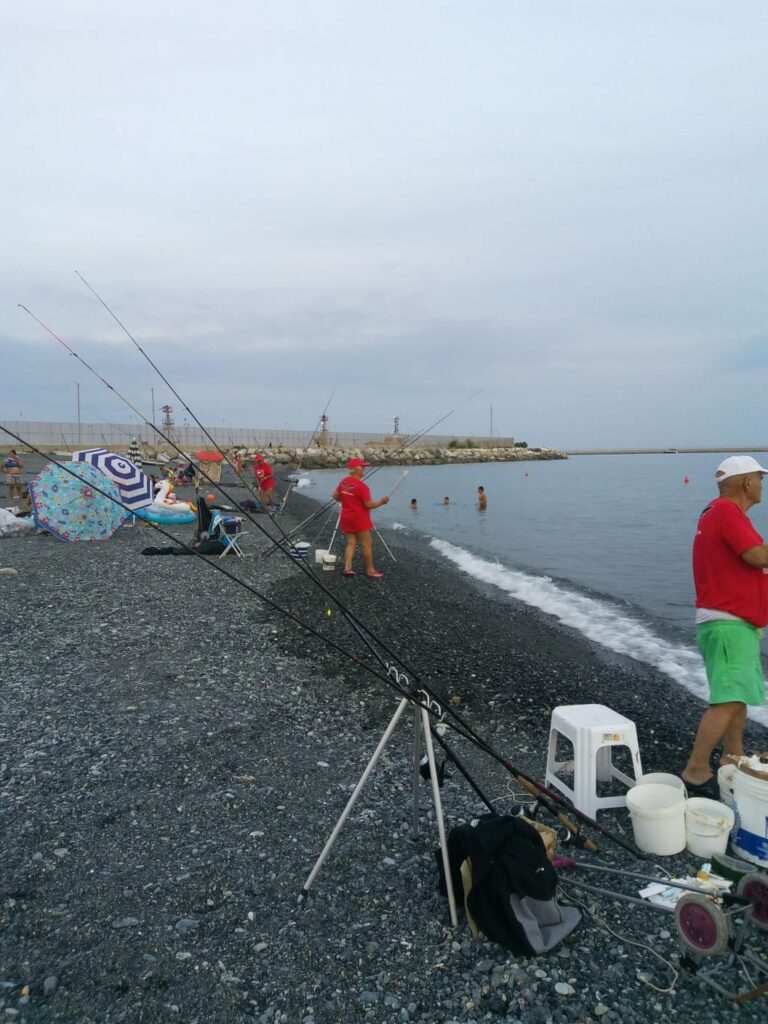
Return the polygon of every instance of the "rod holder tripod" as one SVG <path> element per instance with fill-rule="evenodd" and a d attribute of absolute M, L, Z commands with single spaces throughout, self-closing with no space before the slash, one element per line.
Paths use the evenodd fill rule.
<path fill-rule="evenodd" d="M 451 923 L 457 927 L 456 902 L 452 882 L 442 806 L 438 782 L 438 773 L 430 729 L 429 712 L 425 706 L 413 704 L 414 717 L 413 766 L 414 773 L 413 788 L 413 827 L 415 832 L 418 827 L 418 796 L 420 748 L 422 734 L 424 740 L 430 771 L 430 780 L 448 897 Z M 413 702 L 407 697 L 403 697 L 380 740 L 363 773 L 333 829 L 324 847 L 303 886 L 299 898 L 299 903 L 303 903 L 309 895 L 309 890 L 321 869 L 375 766 L 406 709 Z M 418 695 L 429 701 L 428 694 Z"/>

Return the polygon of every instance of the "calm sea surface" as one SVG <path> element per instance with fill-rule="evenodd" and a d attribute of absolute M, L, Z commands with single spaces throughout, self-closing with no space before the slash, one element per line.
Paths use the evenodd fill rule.
<path fill-rule="evenodd" d="M 609 649 L 657 667 L 702 696 L 706 691 L 704 673 L 694 643 L 693 609 L 694 597 L 690 564 L 691 545 L 698 514 L 716 493 L 714 471 L 724 454 L 667 454 L 642 456 L 576 456 L 564 461 L 447 466 L 411 467 L 386 507 L 374 512 L 375 523 L 385 539 L 389 530 L 405 530 L 463 572 L 546 612 Z M 304 494 L 326 501 L 342 474 L 333 470 L 309 473 L 302 482 Z M 389 492 L 403 476 L 402 468 L 382 468 L 367 478 L 375 499 Z M 763 536 L 768 538 L 768 500 L 751 511 L 752 522 Z M 477 510 L 475 489 L 482 483 L 489 498 L 487 511 Z M 328 542 L 333 526 L 332 521 L 316 542 Z M 764 708 L 752 716 L 768 724 L 768 714 Z M 415 511 L 408 506 L 414 496 L 419 504 Z M 378 559 L 386 569 L 386 553 Z"/>

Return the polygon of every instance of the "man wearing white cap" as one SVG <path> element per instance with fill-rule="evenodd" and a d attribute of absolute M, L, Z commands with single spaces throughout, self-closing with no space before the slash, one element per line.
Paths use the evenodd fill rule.
<path fill-rule="evenodd" d="M 726 457 L 715 472 L 720 494 L 704 510 L 699 520 L 693 547 L 693 571 L 696 594 L 697 641 L 705 663 L 710 692 L 709 706 L 700 723 L 691 755 L 682 775 L 690 795 L 708 796 L 717 799 L 719 795 L 717 781 L 710 768 L 710 757 L 716 745 L 723 740 L 723 758 L 734 759 L 743 754 L 743 737 L 747 705 L 758 706 L 765 701 L 765 684 L 760 657 L 760 640 L 763 628 L 768 624 L 768 548 L 746 515 L 749 509 L 761 501 L 763 477 L 768 472 L 750 455 Z"/>

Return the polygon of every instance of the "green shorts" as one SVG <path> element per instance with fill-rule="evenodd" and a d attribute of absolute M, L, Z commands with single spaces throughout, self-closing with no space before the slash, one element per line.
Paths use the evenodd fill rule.
<path fill-rule="evenodd" d="M 704 660 L 710 691 L 709 704 L 719 704 L 729 702 L 739 702 L 752 706 L 759 706 L 764 703 L 766 695 L 765 684 L 760 655 L 760 639 L 763 632 L 745 621 L 718 620 L 699 624 L 697 631 L 697 643 Z"/>

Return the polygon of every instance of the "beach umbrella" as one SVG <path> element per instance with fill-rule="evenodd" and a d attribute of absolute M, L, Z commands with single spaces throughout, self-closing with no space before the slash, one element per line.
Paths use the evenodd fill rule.
<path fill-rule="evenodd" d="M 29 487 L 35 521 L 38 526 L 64 541 L 105 540 L 112 536 L 129 515 L 118 503 L 120 499 L 118 487 L 91 464 L 73 461 L 60 464 L 51 462 L 30 482 Z"/>
<path fill-rule="evenodd" d="M 136 438 L 135 437 L 131 439 L 128 448 L 128 459 L 139 469 L 141 469 L 143 464 L 139 446 Z"/>
<path fill-rule="evenodd" d="M 89 464 L 98 470 L 108 479 L 117 485 L 120 501 L 132 511 L 148 506 L 154 498 L 152 483 L 149 477 L 140 470 L 131 460 L 102 448 L 97 448 L 73 452 L 73 461 Z"/>

